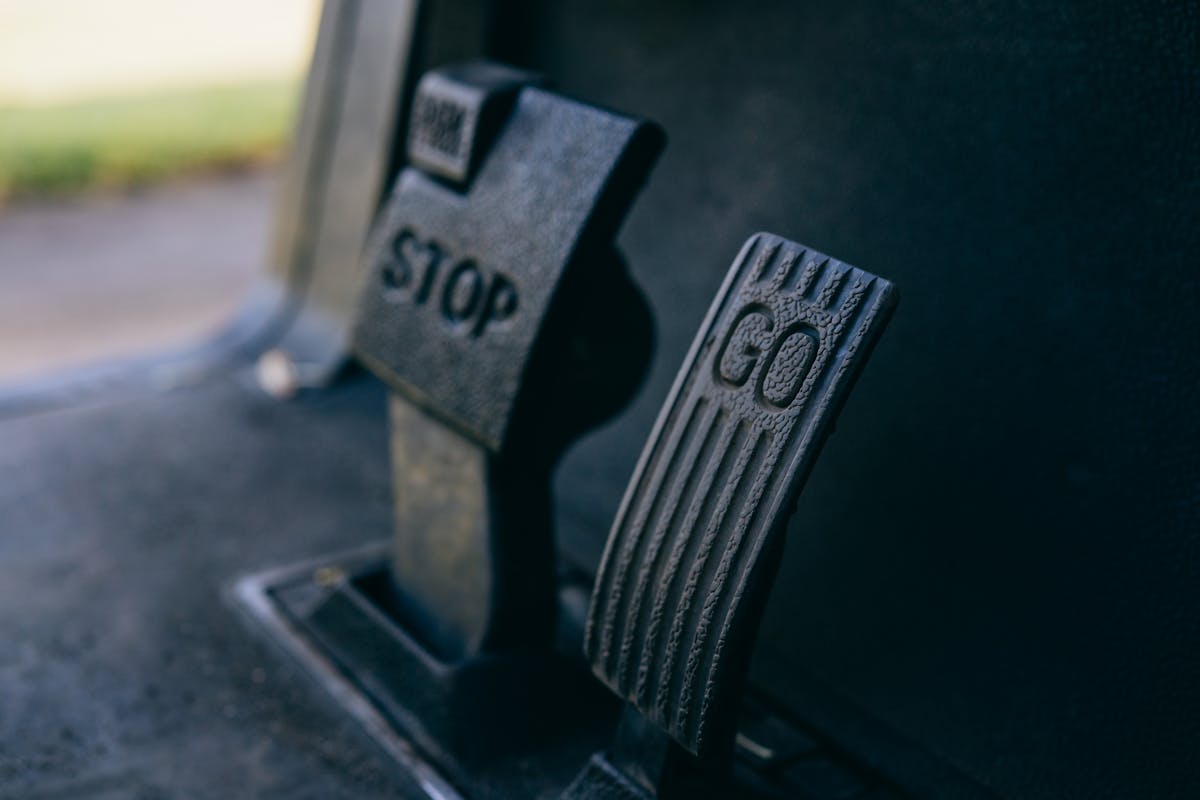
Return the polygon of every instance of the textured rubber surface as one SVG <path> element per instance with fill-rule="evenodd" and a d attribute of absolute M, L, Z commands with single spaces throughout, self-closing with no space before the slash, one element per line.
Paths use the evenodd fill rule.
<path fill-rule="evenodd" d="M 354 335 L 357 354 L 400 393 L 493 450 L 499 450 L 507 434 L 533 351 L 568 267 L 576 263 L 575 255 L 608 244 L 662 145 L 661 132 L 646 123 L 598 109 L 533 88 L 522 90 L 505 128 L 464 195 L 413 168 L 402 171 L 365 248 L 370 270 Z"/>
<path fill-rule="evenodd" d="M 599 573 L 588 622 L 586 648 L 598 676 L 695 755 L 732 742 L 732 710 L 753 637 L 741 635 L 740 626 L 757 627 L 757 598 L 765 597 L 789 513 L 855 377 L 889 318 L 897 296 L 889 282 L 772 235 L 759 234 L 744 245 L 698 336 L 638 466 L 612 530 Z"/>

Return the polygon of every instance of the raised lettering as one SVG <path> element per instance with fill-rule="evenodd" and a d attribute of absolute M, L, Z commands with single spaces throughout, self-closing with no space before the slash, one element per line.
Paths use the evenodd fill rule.
<path fill-rule="evenodd" d="M 449 273 L 442 292 L 442 312 L 446 319 L 453 324 L 459 324 L 472 317 L 476 312 L 480 302 L 483 290 L 483 280 L 476 265 L 470 259 L 459 262 Z"/>
<path fill-rule="evenodd" d="M 797 322 L 785 329 L 772 345 L 756 384 L 756 398 L 768 410 L 785 410 L 795 401 L 818 351 L 819 339 L 817 332 L 808 324 Z"/>
<path fill-rule="evenodd" d="M 396 235 L 379 270 L 384 296 L 391 302 L 409 302 L 418 307 L 424 306 L 436 293 L 442 317 L 452 329 L 478 337 L 491 325 L 504 322 L 515 314 L 518 306 L 518 289 L 509 278 L 499 273 L 484 271 L 472 258 L 456 259 L 435 241 L 423 239 L 406 228 Z M 449 269 L 441 268 L 444 261 Z"/>
<path fill-rule="evenodd" d="M 713 378 L 716 383 L 731 389 L 737 389 L 745 385 L 750 378 L 762 353 L 761 340 L 774 329 L 774 315 L 768 307 L 760 304 L 750 304 L 739 311 L 714 357 Z M 731 343 L 736 347 L 730 352 Z"/>

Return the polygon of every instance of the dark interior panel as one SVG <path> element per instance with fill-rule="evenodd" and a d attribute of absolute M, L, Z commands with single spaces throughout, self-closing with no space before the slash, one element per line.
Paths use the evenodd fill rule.
<path fill-rule="evenodd" d="M 778 231 L 890 278 L 902 289 L 902 303 L 802 498 L 761 640 L 756 669 L 759 684 L 849 740 L 875 742 L 884 761 L 915 743 L 1001 795 L 1019 797 L 1189 796 L 1200 781 L 1200 760 L 1185 746 L 1200 736 L 1200 602 L 1197 598 L 1200 472 L 1197 468 L 1200 209 L 1198 6 L 1194 3 L 1073 3 L 1048 7 L 1003 3 L 714 3 L 576 2 L 511 9 L 525 34 L 507 55 L 544 71 L 566 92 L 653 118 L 668 131 L 669 145 L 622 235 L 622 245 L 657 314 L 658 349 L 651 377 L 629 413 L 573 451 L 559 476 L 564 548 L 575 561 L 594 569 L 622 489 L 696 328 L 739 242 L 756 229 Z"/>

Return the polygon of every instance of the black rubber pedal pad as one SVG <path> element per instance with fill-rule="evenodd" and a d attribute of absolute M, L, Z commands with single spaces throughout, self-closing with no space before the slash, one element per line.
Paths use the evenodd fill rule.
<path fill-rule="evenodd" d="M 785 527 L 800 491 L 854 381 L 890 317 L 898 296 L 891 282 L 776 236 L 758 233 L 744 245 L 706 317 L 640 459 L 613 526 L 601 564 L 589 614 L 584 648 L 598 677 L 695 756 L 732 745 L 736 714 L 758 622 L 776 570 Z"/>

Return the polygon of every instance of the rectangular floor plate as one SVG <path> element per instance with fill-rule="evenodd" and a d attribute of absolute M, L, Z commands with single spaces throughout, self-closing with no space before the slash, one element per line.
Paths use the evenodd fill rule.
<path fill-rule="evenodd" d="M 292 656 L 335 702 L 355 719 L 375 742 L 403 769 L 413 776 L 430 800 L 464 800 L 463 796 L 439 770 L 422 755 L 335 661 L 330 653 L 305 632 L 294 616 L 280 600 L 279 593 L 290 588 L 311 587 L 315 595 L 323 587 L 331 586 L 352 572 L 387 563 L 390 542 L 386 540 L 363 547 L 242 577 L 231 589 L 232 600 L 276 643 Z"/>
<path fill-rule="evenodd" d="M 400 622 L 389 582 L 390 542 L 384 542 L 248 576 L 232 587 L 233 599 L 267 635 L 292 655 L 339 706 L 356 719 L 376 742 L 436 800 L 492 800 L 520 796 L 554 796 L 610 733 L 620 706 L 592 677 L 581 657 L 566 658 L 553 652 L 523 651 L 455 661 L 442 661 Z"/>

